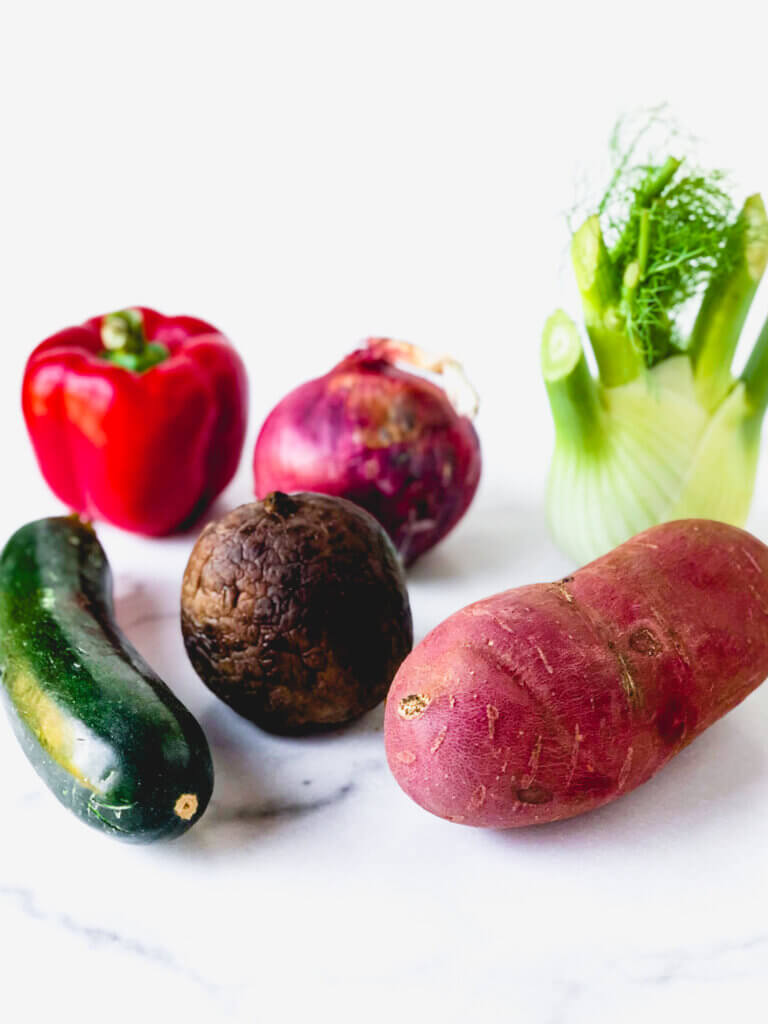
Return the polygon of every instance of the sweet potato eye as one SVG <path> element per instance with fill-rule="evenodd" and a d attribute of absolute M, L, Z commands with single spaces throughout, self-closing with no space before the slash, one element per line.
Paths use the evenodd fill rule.
<path fill-rule="evenodd" d="M 398 705 L 398 713 L 400 717 L 406 720 L 412 720 L 420 716 L 430 704 L 430 698 L 423 694 L 411 694 L 401 699 Z"/>
<path fill-rule="evenodd" d="M 638 653 L 652 657 L 656 657 L 661 651 L 661 645 L 652 631 L 645 627 L 640 627 L 633 632 L 629 638 L 629 646 Z"/>
<path fill-rule="evenodd" d="M 516 796 L 520 802 L 528 804 L 544 804 L 550 802 L 553 798 L 553 793 L 549 790 L 542 786 L 537 784 L 533 784 L 525 788 L 517 789 Z"/>
<path fill-rule="evenodd" d="M 687 708 L 685 702 L 679 697 L 672 697 L 661 710 L 656 721 L 656 725 L 660 738 L 673 746 L 682 740 L 687 730 Z"/>

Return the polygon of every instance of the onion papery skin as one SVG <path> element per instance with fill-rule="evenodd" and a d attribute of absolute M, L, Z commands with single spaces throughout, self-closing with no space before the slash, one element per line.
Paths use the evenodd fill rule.
<path fill-rule="evenodd" d="M 253 463 L 255 495 L 260 499 L 273 491 L 312 491 L 347 498 L 372 513 L 387 531 L 404 563 L 409 565 L 445 537 L 466 512 L 476 492 L 481 472 L 480 442 L 470 417 L 458 413 L 445 391 L 432 381 L 395 365 L 394 351 L 386 339 L 372 339 L 366 348 L 354 352 L 324 376 L 305 383 L 287 395 L 267 417 L 256 443 Z"/>

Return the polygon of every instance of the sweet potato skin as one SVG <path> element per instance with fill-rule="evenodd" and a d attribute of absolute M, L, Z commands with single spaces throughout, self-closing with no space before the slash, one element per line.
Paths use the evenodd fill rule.
<path fill-rule="evenodd" d="M 744 530 L 708 520 L 681 520 L 649 529 L 561 581 L 512 589 L 464 608 L 434 629 L 404 661 L 394 680 L 386 703 L 385 734 L 388 763 L 398 783 L 417 803 L 438 816 L 467 825 L 507 828 L 553 821 L 582 813 L 615 799 L 648 780 L 674 755 L 755 689 L 768 674 L 768 548 Z"/>

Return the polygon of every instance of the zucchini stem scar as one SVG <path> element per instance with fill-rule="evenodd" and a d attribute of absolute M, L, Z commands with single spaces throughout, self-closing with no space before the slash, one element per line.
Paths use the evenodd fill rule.
<path fill-rule="evenodd" d="M 176 802 L 174 809 L 177 816 L 183 820 L 188 821 L 196 814 L 198 807 L 198 797 L 194 794 L 182 794 Z"/>

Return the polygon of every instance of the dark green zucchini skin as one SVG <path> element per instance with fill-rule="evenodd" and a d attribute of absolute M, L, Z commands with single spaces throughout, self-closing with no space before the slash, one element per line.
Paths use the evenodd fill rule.
<path fill-rule="evenodd" d="M 119 631 L 114 618 L 111 573 L 107 558 L 93 530 L 75 517 L 47 518 L 24 525 L 8 542 L 0 557 L 0 667 L 2 690 L 14 729 L 29 760 L 58 799 L 86 823 L 117 838 L 143 842 L 179 836 L 198 820 L 208 804 L 213 788 L 213 768 L 208 744 L 199 724 Z"/>

